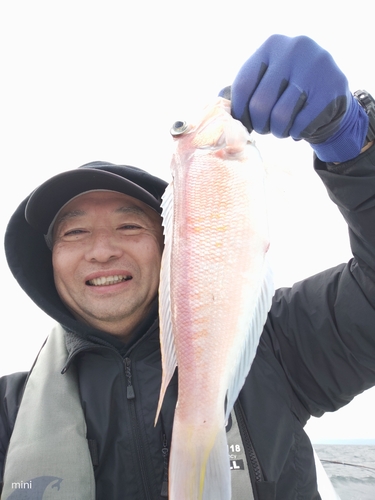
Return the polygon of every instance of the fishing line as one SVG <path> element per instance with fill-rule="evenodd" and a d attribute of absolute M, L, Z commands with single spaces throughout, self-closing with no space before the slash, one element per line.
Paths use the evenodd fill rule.
<path fill-rule="evenodd" d="M 358 464 L 347 463 L 339 461 L 334 461 L 330 460 L 320 459 L 321 462 L 331 463 L 334 464 L 338 464 L 343 465 L 350 466 L 367 469 L 373 471 L 375 471 L 375 468 L 362 465 Z"/>

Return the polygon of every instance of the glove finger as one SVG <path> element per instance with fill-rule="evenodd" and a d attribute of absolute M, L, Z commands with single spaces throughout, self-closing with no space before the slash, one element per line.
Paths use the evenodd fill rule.
<path fill-rule="evenodd" d="M 294 124 L 296 118 L 306 105 L 307 98 L 307 94 L 298 87 L 292 84 L 287 84 L 286 88 L 278 98 L 271 112 L 269 127 L 272 134 L 279 138 L 285 138 L 291 135 L 291 130 Z"/>
<path fill-rule="evenodd" d="M 268 86 L 273 85 L 279 86 L 283 79 L 283 72 L 288 76 L 289 68 L 287 65 L 286 74 L 283 67 L 280 63 L 283 59 L 283 55 L 284 47 L 288 45 L 290 39 L 282 35 L 272 35 L 268 40 L 267 39 L 242 66 L 237 75 L 232 85 L 232 115 L 243 123 L 247 128 L 252 127 L 252 117 L 249 113 L 249 105 L 254 93 L 259 87 L 264 85 L 264 78 L 267 73 L 267 81 L 265 91 L 260 93 L 262 101 L 266 102 L 270 99 L 270 106 L 267 107 L 269 113 L 272 108 L 275 101 L 273 92 L 271 97 L 267 96 Z M 258 131 L 262 133 L 267 133 L 267 122 L 269 118 L 269 114 L 262 118 L 260 113 L 255 111 Z M 262 105 L 254 100 L 253 105 L 255 110 Z M 268 73 L 270 67 L 272 68 L 273 82 L 271 77 Z M 276 88 L 276 94 L 279 92 Z M 263 121 L 263 125 L 259 124 Z"/>
<path fill-rule="evenodd" d="M 241 120 L 246 127 L 252 129 L 251 119 L 249 115 L 249 109 L 248 104 L 254 92 L 258 86 L 264 75 L 267 70 L 267 65 L 263 62 L 259 63 L 259 60 L 251 57 L 243 66 L 239 72 L 231 87 L 232 114 L 234 118 Z"/>
<path fill-rule="evenodd" d="M 254 130 L 261 134 L 266 134 L 271 132 L 271 115 L 280 98 L 288 87 L 289 83 L 287 77 L 281 74 L 279 68 L 270 66 L 264 74 L 262 79 L 249 101 L 248 107 L 249 113 Z M 283 112 L 287 114 L 282 118 L 289 123 L 291 112 L 288 110 L 287 101 L 283 107 Z M 294 101 L 293 103 L 289 103 L 293 109 Z M 277 125 L 275 128 L 278 129 Z"/>

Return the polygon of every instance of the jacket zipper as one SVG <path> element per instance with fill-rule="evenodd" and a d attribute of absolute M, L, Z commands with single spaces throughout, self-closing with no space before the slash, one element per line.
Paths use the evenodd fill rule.
<path fill-rule="evenodd" d="M 254 447 L 252 443 L 248 429 L 245 422 L 245 419 L 242 407 L 239 401 L 237 401 L 234 408 L 240 432 L 240 434 L 242 437 L 245 449 L 246 458 L 249 465 L 250 476 L 251 482 L 255 481 L 256 483 L 264 481 L 263 473 L 262 472 L 259 461 L 256 455 Z M 258 500 L 258 495 L 256 489 L 255 484 L 253 484 L 253 489 L 254 499 Z"/>
<path fill-rule="evenodd" d="M 169 452 L 167 436 L 165 430 L 162 415 L 160 415 L 160 419 L 162 431 L 162 451 L 164 471 L 163 476 L 163 480 L 161 492 L 161 497 L 168 498 L 169 464 Z"/>
<path fill-rule="evenodd" d="M 141 473 L 142 485 L 144 491 L 144 495 L 145 500 L 151 500 L 152 498 L 149 487 L 146 466 L 146 460 L 142 434 L 137 417 L 136 410 L 135 394 L 133 385 L 132 384 L 131 359 L 127 357 L 124 359 L 125 365 L 125 374 L 127 382 L 126 394 L 130 413 L 132 430 L 137 453 L 140 472 Z"/>

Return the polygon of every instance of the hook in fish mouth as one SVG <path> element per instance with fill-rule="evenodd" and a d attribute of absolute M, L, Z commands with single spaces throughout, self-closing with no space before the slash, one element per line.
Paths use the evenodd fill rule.
<path fill-rule="evenodd" d="M 170 131 L 171 135 L 174 136 L 180 135 L 184 133 L 188 128 L 188 123 L 185 121 L 175 121 Z"/>

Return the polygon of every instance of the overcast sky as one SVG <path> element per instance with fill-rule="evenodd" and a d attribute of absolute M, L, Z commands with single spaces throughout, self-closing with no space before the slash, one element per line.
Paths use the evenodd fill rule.
<path fill-rule="evenodd" d="M 101 1 L 3 0 L 0 4 L 1 89 L 0 128 L 2 191 L 0 218 L 2 235 L 10 216 L 21 201 L 39 184 L 52 175 L 94 160 L 104 160 L 138 166 L 168 180 L 171 142 L 169 128 L 174 121 L 190 116 L 218 94 L 221 88 L 231 83 L 241 65 L 270 34 L 308 35 L 329 50 L 348 77 L 352 91 L 362 87 L 375 94 L 375 84 L 371 51 L 373 36 L 367 18 L 374 15 L 373 0 L 365 0 L 358 6 L 326 0 L 307 3 L 289 0 L 268 2 L 191 0 L 187 2 L 165 1 Z M 256 140 L 266 165 L 269 191 L 272 257 L 277 286 L 289 286 L 294 282 L 350 258 L 346 227 L 311 167 L 311 148 L 305 143 L 258 136 Z M 2 251 L 0 258 L 3 287 L 1 308 L 3 319 L 0 353 L 0 375 L 29 368 L 53 322 L 41 312 L 21 291 L 9 271 Z M 372 389 L 335 415 L 328 415 L 307 425 L 312 440 L 334 438 L 375 438 L 375 390 Z"/>

